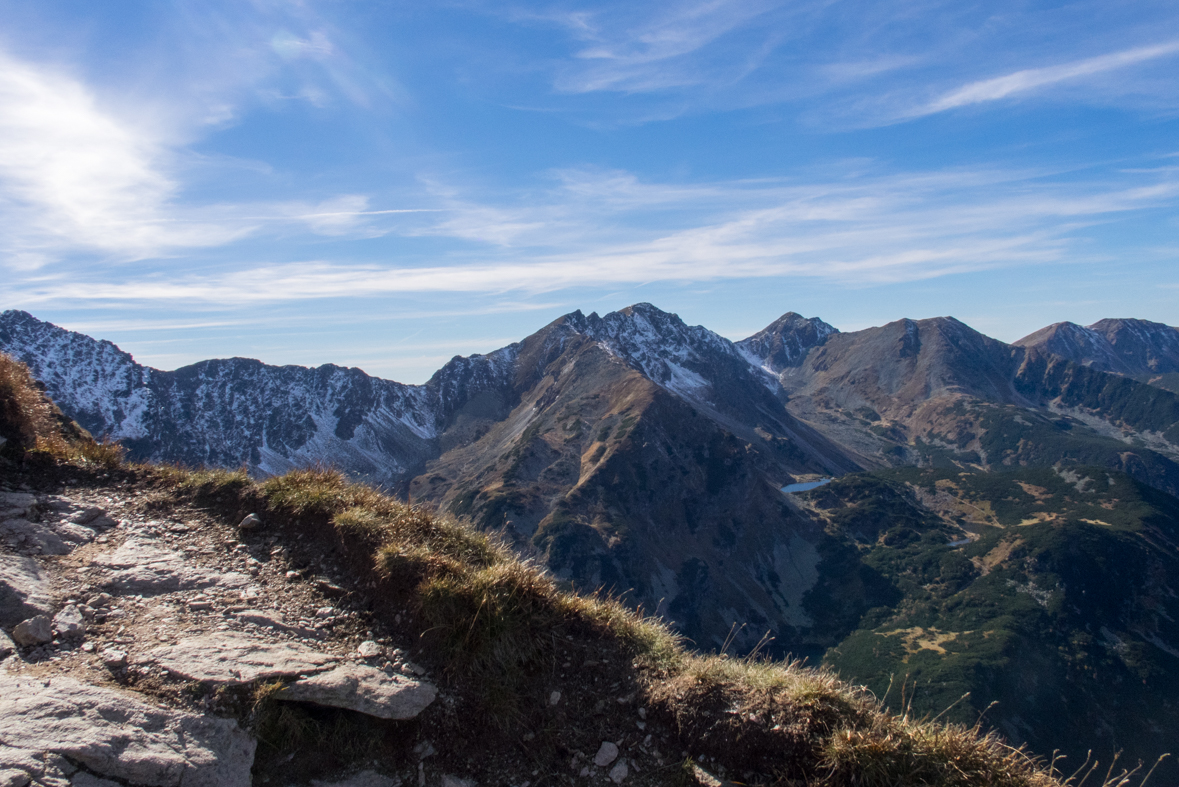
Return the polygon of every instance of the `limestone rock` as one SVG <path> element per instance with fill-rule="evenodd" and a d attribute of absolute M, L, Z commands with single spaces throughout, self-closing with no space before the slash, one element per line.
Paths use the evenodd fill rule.
<path fill-rule="evenodd" d="M 245 516 L 238 526 L 240 530 L 252 530 L 260 527 L 262 523 L 260 518 L 256 514 L 252 513 Z"/>
<path fill-rule="evenodd" d="M 13 769 L 2 769 L 0 772 L 0 787 L 24 787 L 30 783 L 31 779 L 30 775 L 26 772 Z"/>
<path fill-rule="evenodd" d="M 616 784 L 620 784 L 625 780 L 628 775 L 629 771 L 626 761 L 619 761 L 610 771 L 608 775 L 611 781 Z"/>
<path fill-rule="evenodd" d="M 594 758 L 594 764 L 600 767 L 606 767 L 616 760 L 619 754 L 619 748 L 615 743 L 608 741 L 604 741 L 601 745 Z"/>
<path fill-rule="evenodd" d="M 100 658 L 106 667 L 112 669 L 116 669 L 126 666 L 128 662 L 128 655 L 126 651 L 112 648 L 106 648 L 100 654 Z"/>
<path fill-rule="evenodd" d="M 57 755 L 79 764 L 91 773 L 128 783 L 172 787 L 248 787 L 256 743 L 233 721 L 210 716 L 198 716 L 155 707 L 113 690 L 86 685 L 70 678 L 31 679 L 0 673 L 0 739 L 7 744 L 0 753 L 0 767 L 28 770 L 8 762 L 17 758 L 6 753 L 33 752 L 35 761 L 47 762 L 47 755 Z"/>
<path fill-rule="evenodd" d="M 383 649 L 380 644 L 372 640 L 367 640 L 358 645 L 357 652 L 358 656 L 365 659 L 372 658 L 382 655 Z"/>
<path fill-rule="evenodd" d="M 12 637 L 17 644 L 23 646 L 30 646 L 42 644 L 52 641 L 53 637 L 52 625 L 49 619 L 43 615 L 37 615 L 18 624 L 13 628 Z"/>
<path fill-rule="evenodd" d="M 399 675 L 391 675 L 370 666 L 358 664 L 344 664 L 326 672 L 297 681 L 276 694 L 277 699 L 306 702 L 347 709 L 384 719 L 413 719 L 436 698 L 437 690 L 432 684 L 415 680 Z"/>
<path fill-rule="evenodd" d="M 153 595 L 183 590 L 206 589 L 214 587 L 239 588 L 247 586 L 250 582 L 249 576 L 235 572 L 221 572 L 191 565 L 180 552 L 160 547 L 143 538 L 133 537 L 111 552 L 98 556 L 93 564 L 111 570 L 104 581 L 107 586 L 120 592 Z"/>
<path fill-rule="evenodd" d="M 94 521 L 106 513 L 102 508 L 94 507 L 85 507 L 68 516 L 68 521 L 80 525 L 87 525 Z"/>
<path fill-rule="evenodd" d="M 212 683 L 241 684 L 267 678 L 286 677 L 323 671 L 336 661 L 335 657 L 292 642 L 278 642 L 235 632 L 222 633 L 187 638 L 175 644 L 150 651 L 143 657 L 143 661 L 157 664 L 174 674 L 193 680 Z"/>
<path fill-rule="evenodd" d="M 12 544 L 17 545 L 20 550 L 50 555 L 67 555 L 71 549 L 48 525 L 18 518 L 0 521 L 0 537 Z"/>
<path fill-rule="evenodd" d="M 82 637 L 85 633 L 85 625 L 82 613 L 76 605 L 67 605 L 53 617 L 53 628 L 59 635 L 69 637 Z"/>
<path fill-rule="evenodd" d="M 16 646 L 8 634 L 0 630 L 0 661 L 15 652 Z"/>
<path fill-rule="evenodd" d="M 30 493 L 10 492 L 0 492 L 0 519 L 20 517 L 27 517 L 34 514 L 37 509 L 36 497 Z"/>

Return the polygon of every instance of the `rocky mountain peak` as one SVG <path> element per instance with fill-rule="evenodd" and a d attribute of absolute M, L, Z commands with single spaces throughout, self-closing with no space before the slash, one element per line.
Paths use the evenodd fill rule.
<path fill-rule="evenodd" d="M 1159 375 L 1179 373 L 1179 330 L 1164 324 L 1138 319 L 1104 319 L 1085 327 L 1069 322 L 1056 323 L 1033 333 L 1015 342 L 1016 346 L 1043 351 L 1098 370 L 1144 379 Z"/>
<path fill-rule="evenodd" d="M 762 330 L 735 344 L 756 365 L 776 373 L 786 368 L 800 365 L 808 352 L 814 347 L 821 345 L 832 335 L 839 333 L 837 329 L 818 318 L 806 318 L 794 311 L 786 313 Z"/>
<path fill-rule="evenodd" d="M 559 322 L 596 341 L 661 386 L 692 399 L 698 399 L 713 375 L 719 358 L 732 359 L 741 357 L 732 342 L 701 326 L 687 326 L 677 314 L 662 311 L 649 303 L 639 303 L 601 317 L 596 312 L 584 317 L 580 311 L 564 316 Z"/>

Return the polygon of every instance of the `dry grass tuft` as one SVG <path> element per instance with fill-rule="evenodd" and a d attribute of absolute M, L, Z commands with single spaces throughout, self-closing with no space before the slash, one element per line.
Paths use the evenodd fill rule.
<path fill-rule="evenodd" d="M 122 462 L 125 452 L 119 444 L 106 440 L 97 442 L 75 423 L 66 418 L 40 388 L 25 365 L 5 354 L 0 353 L 0 436 L 11 442 L 20 452 L 37 452 L 57 460 L 80 466 L 90 466 L 106 469 L 118 467 Z"/>
<path fill-rule="evenodd" d="M 0 435 L 27 450 L 35 448 L 39 440 L 46 440 L 59 434 L 56 409 L 47 397 L 40 391 L 26 366 L 8 355 L 0 352 Z"/>

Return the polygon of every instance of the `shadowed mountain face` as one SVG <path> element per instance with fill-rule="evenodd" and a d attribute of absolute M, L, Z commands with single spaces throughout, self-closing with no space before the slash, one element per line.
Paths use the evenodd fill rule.
<path fill-rule="evenodd" d="M 1126 376 L 1179 393 L 1179 329 L 1155 322 L 1133 319 L 1104 319 L 1086 327 L 1067 322 L 1053 324 L 1015 342 L 1016 346 L 1037 349 L 1098 370 Z"/>

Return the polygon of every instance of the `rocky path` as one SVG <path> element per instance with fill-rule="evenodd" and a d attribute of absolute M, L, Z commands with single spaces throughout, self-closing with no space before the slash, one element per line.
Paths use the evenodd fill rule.
<path fill-rule="evenodd" d="M 367 629 L 362 612 L 350 607 L 347 590 L 321 574 L 322 566 L 297 563 L 263 521 L 251 515 L 236 529 L 212 520 L 197 510 L 160 510 L 150 492 L 70 489 L 60 494 L 35 494 L 27 489 L 0 487 L 0 764 L 0 787 L 142 785 L 188 787 L 250 785 L 256 742 L 229 713 L 234 688 L 250 689 L 260 682 L 282 681 L 274 699 L 346 709 L 382 719 L 411 719 L 436 700 L 437 690 L 392 642 Z M 337 783 L 357 787 L 390 787 L 402 780 L 367 770 Z"/>

